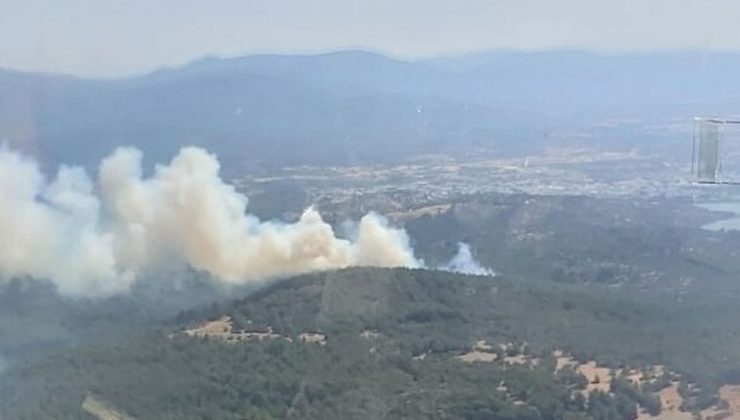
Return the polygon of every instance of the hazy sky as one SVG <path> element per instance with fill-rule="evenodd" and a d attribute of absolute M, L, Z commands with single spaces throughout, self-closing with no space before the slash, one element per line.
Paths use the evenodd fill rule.
<path fill-rule="evenodd" d="M 740 50 L 740 1 L 734 0 L 0 0 L 0 67 L 91 75 L 121 75 L 148 71 L 157 67 L 177 65 L 205 55 L 229 56 L 259 52 L 316 52 L 346 48 L 366 48 L 409 58 L 490 49 L 527 49 L 574 48 L 608 52 L 674 49 Z"/>

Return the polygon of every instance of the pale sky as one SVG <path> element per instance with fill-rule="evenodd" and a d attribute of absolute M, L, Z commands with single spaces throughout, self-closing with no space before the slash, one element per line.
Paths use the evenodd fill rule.
<path fill-rule="evenodd" d="M 0 68 L 69 73 L 87 76 L 118 76 L 146 72 L 164 66 L 180 65 L 206 55 L 231 56 L 269 52 L 281 53 L 322 52 L 348 48 L 368 49 L 406 58 L 413 58 L 487 50 L 505 49 L 509 50 L 580 49 L 605 53 L 687 49 L 740 51 L 740 1 L 736 0 L 0 0 Z"/>

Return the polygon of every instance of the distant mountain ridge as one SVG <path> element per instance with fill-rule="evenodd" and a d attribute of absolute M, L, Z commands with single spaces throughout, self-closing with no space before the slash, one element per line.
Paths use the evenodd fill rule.
<path fill-rule="evenodd" d="M 506 154 L 528 151 L 555 141 L 549 133 L 610 118 L 687 119 L 696 114 L 734 114 L 740 112 L 740 83 L 733 77 L 740 72 L 740 54 L 700 53 L 673 53 L 622 55 L 600 55 L 570 51 L 531 53 L 502 52 L 416 61 L 404 61 L 362 51 L 346 51 L 316 55 L 258 55 L 226 59 L 206 58 L 181 67 L 123 79 L 88 79 L 0 70 L 0 141 L 28 150 L 52 165 L 63 161 L 91 166 L 118 144 L 130 144 L 142 148 L 152 160 L 168 158 L 181 145 L 196 144 L 210 148 L 234 165 L 250 164 L 276 166 L 302 163 L 339 164 L 396 160 L 422 153 L 467 153 L 485 150 Z"/>

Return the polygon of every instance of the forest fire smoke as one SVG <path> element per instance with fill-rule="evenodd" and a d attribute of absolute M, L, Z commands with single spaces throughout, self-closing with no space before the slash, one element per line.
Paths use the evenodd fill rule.
<path fill-rule="evenodd" d="M 384 218 L 374 213 L 367 214 L 360 220 L 355 238 L 339 238 L 315 209 L 309 207 L 295 223 L 264 222 L 246 212 L 248 199 L 219 177 L 220 165 L 215 156 L 200 148 L 183 148 L 168 165 L 157 165 L 151 178 L 143 176 L 141 151 L 131 148 L 120 148 L 101 162 L 97 183 L 81 168 L 61 166 L 55 178 L 47 183 L 35 162 L 5 148 L 0 149 L 0 279 L 24 276 L 48 279 L 56 284 L 60 293 L 73 296 L 103 296 L 124 292 L 147 271 L 168 264 L 185 263 L 195 269 L 207 271 L 222 282 L 239 284 L 312 271 L 353 266 L 416 267 L 423 265 L 414 256 L 405 231 L 390 227 Z"/>
<path fill-rule="evenodd" d="M 471 275 L 490 276 L 495 276 L 495 272 L 489 268 L 483 266 L 474 258 L 469 244 L 461 242 L 458 245 L 458 252 L 450 261 L 450 262 L 439 268 L 442 270 Z"/>

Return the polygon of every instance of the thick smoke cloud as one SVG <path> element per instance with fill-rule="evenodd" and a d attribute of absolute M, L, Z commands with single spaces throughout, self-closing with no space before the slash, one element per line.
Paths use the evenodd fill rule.
<path fill-rule="evenodd" d="M 97 183 L 81 168 L 62 166 L 51 183 L 46 181 L 35 162 L 5 148 L 0 148 L 0 278 L 27 276 L 53 280 L 61 293 L 74 296 L 104 296 L 126 291 L 143 273 L 166 265 L 185 263 L 198 270 L 205 270 L 222 281 L 236 284 L 313 271 L 351 266 L 418 267 L 422 263 L 415 258 L 405 231 L 390 227 L 382 217 L 371 213 L 360 219 L 355 238 L 338 238 L 332 229 L 313 208 L 307 209 L 296 223 L 288 224 L 264 222 L 246 213 L 248 199 L 219 177 L 219 163 L 214 156 L 199 148 L 184 148 L 166 165 L 157 166 L 152 177 L 143 177 L 141 152 L 131 148 L 118 149 L 101 163 Z"/>
<path fill-rule="evenodd" d="M 474 259 L 469 245 L 461 242 L 458 245 L 458 253 L 454 256 L 450 262 L 441 268 L 442 270 L 466 274 L 475 275 L 494 276 L 495 274 L 493 270 L 482 266 Z"/>

